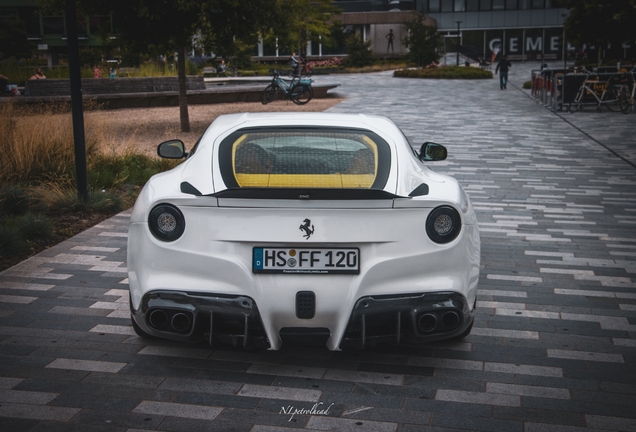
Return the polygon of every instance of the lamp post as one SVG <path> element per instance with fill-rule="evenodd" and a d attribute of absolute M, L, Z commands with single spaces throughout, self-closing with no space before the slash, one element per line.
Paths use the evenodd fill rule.
<path fill-rule="evenodd" d="M 456 21 L 457 25 L 457 39 L 458 37 L 457 44 L 456 62 L 456 66 L 459 66 L 459 57 L 460 39 L 460 24 L 463 22 L 461 21 Z"/>
<path fill-rule="evenodd" d="M 565 19 L 567 16 L 567 14 L 561 14 L 561 16 L 563 20 L 563 51 L 564 71 L 564 76 L 567 66 L 567 56 L 566 49 L 565 30 Z"/>

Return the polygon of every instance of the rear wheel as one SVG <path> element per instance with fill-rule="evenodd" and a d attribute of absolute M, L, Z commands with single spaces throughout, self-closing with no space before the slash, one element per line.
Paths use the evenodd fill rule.
<path fill-rule="evenodd" d="M 272 84 L 271 84 L 262 92 L 261 96 L 261 100 L 262 104 L 267 104 L 274 101 L 276 99 L 278 87 Z"/>
<path fill-rule="evenodd" d="M 313 97 L 313 87 L 303 84 L 297 84 L 292 88 L 291 93 L 291 100 L 295 103 L 299 105 L 303 105 L 309 102 Z"/>
<path fill-rule="evenodd" d="M 141 329 L 135 321 L 133 317 L 131 315 L 131 319 L 132 325 L 134 330 L 137 335 L 143 338 L 152 339 L 156 338 L 155 337 L 147 333 L 142 329 Z"/>
<path fill-rule="evenodd" d="M 626 86 L 621 89 L 619 96 L 619 101 L 618 101 L 620 109 L 624 114 L 628 114 L 631 108 L 631 98 L 629 92 L 629 90 L 627 86 Z"/>
<path fill-rule="evenodd" d="M 602 99 L 601 104 L 605 105 L 611 111 L 619 111 L 619 103 L 618 105 L 619 100 L 618 96 L 613 88 L 610 86 L 604 94 Z"/>

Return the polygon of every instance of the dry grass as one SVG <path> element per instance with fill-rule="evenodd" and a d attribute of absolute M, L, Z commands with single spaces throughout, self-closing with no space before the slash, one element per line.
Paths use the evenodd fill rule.
<path fill-rule="evenodd" d="M 86 151 L 89 162 L 97 156 L 117 157 L 137 153 L 149 156 L 156 156 L 156 146 L 163 141 L 177 138 L 183 140 L 188 148 L 192 147 L 208 126 L 219 115 L 231 113 L 285 111 L 295 112 L 308 111 L 323 111 L 338 103 L 342 99 L 316 99 L 307 105 L 299 106 L 287 101 L 276 101 L 265 106 L 260 103 L 240 103 L 209 105 L 193 105 L 189 107 L 191 133 L 180 133 L 179 107 L 167 107 L 113 110 L 107 111 L 88 108 L 85 112 Z M 0 107 L 0 143 L 4 150 L 4 156 L 0 160 L 0 183 L 33 183 L 33 179 L 55 182 L 68 182 L 69 173 L 68 167 L 74 167 L 74 153 L 71 116 L 67 106 L 46 106 L 20 111 L 11 103 L 2 103 Z"/>
<path fill-rule="evenodd" d="M 248 112 L 272 112 L 276 111 L 299 112 L 321 112 L 339 103 L 343 99 L 314 99 L 309 104 L 300 106 L 287 101 L 276 101 L 267 105 L 259 103 L 238 103 L 203 105 L 190 105 L 189 110 L 191 133 L 181 133 L 180 128 L 178 107 L 144 108 L 103 111 L 93 111 L 87 114 L 87 120 L 96 124 L 100 124 L 100 130 L 104 129 L 109 132 L 100 140 L 102 151 L 130 151 L 139 152 L 146 155 L 156 155 L 156 148 L 159 143 L 171 139 L 180 139 L 185 142 L 187 148 L 191 148 L 213 120 L 220 115 L 225 114 Z"/>

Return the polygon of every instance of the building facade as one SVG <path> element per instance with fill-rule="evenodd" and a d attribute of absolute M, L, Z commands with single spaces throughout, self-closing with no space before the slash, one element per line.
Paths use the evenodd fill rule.
<path fill-rule="evenodd" d="M 568 53 L 568 44 L 564 45 L 563 24 L 568 10 L 560 6 L 558 0 L 419 0 L 415 1 L 377 0 L 334 0 L 343 10 L 343 16 L 353 15 L 368 11 L 372 11 L 390 16 L 397 10 L 417 10 L 424 13 L 435 22 L 439 32 L 444 36 L 446 52 L 458 51 L 470 57 L 477 57 L 491 61 L 501 53 L 507 54 L 509 58 L 518 60 L 535 59 L 562 59 L 564 51 Z M 373 45 L 382 45 L 382 32 L 378 35 L 372 32 L 371 36 L 380 39 Z"/>

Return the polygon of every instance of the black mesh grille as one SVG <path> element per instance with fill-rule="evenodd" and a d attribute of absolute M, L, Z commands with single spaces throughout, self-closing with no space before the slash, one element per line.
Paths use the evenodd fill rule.
<path fill-rule="evenodd" d="M 310 319 L 314 317 L 315 313 L 315 296 L 314 292 L 310 291 L 301 291 L 296 293 L 296 314 L 297 318 L 302 319 Z"/>

